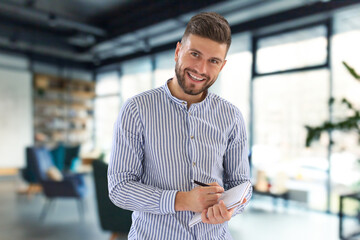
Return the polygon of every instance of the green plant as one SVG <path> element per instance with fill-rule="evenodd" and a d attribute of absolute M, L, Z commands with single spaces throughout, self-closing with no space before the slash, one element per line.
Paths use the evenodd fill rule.
<path fill-rule="evenodd" d="M 306 146 L 309 147 L 313 141 L 319 140 L 321 134 L 325 133 L 330 133 L 334 130 L 338 130 L 347 132 L 352 131 L 356 131 L 358 134 L 358 140 L 360 145 L 360 110 L 355 108 L 352 103 L 345 98 L 343 98 L 340 102 L 346 106 L 349 113 L 348 115 L 343 117 L 342 119 L 335 122 L 330 121 L 326 121 L 319 126 L 312 127 L 310 126 L 305 126 L 307 133 L 306 142 Z M 345 62 L 342 62 L 350 74 L 358 81 L 360 81 L 360 75 L 351 67 Z M 335 102 L 335 98 L 330 98 L 328 102 L 330 108 L 332 108 Z M 352 188 L 359 190 L 360 188 L 360 181 L 356 182 Z M 357 217 L 360 223 L 360 205 L 357 211 Z M 329 145 L 335 144 L 330 139 Z M 360 167 L 360 159 L 358 159 L 358 163 Z"/>
<path fill-rule="evenodd" d="M 319 140 L 320 136 L 324 133 L 328 133 L 334 130 L 349 131 L 353 131 L 353 130 L 357 132 L 359 136 L 359 145 L 360 143 L 360 110 L 355 108 L 352 103 L 345 98 L 344 97 L 341 101 L 342 104 L 345 104 L 351 114 L 345 117 L 341 120 L 334 122 L 330 121 L 326 121 L 319 126 L 312 127 L 310 126 L 305 126 L 307 133 L 306 142 L 306 146 L 309 147 L 313 141 Z M 344 61 L 343 64 L 349 72 L 356 80 L 360 81 L 360 75 L 351 67 Z M 328 103 L 331 108 L 335 102 L 335 98 L 330 98 Z M 331 141 L 329 144 L 333 144 Z"/>

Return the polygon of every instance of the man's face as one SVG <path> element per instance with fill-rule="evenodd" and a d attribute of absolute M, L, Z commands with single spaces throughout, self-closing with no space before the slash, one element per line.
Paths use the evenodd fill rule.
<path fill-rule="evenodd" d="M 175 62 L 176 60 L 175 72 L 178 83 L 184 93 L 190 95 L 197 95 L 201 94 L 209 88 L 216 80 L 219 74 L 226 62 L 225 58 L 227 50 L 227 45 L 224 43 L 219 43 L 212 40 L 195 35 L 190 34 L 183 43 L 178 43 L 175 52 Z"/>

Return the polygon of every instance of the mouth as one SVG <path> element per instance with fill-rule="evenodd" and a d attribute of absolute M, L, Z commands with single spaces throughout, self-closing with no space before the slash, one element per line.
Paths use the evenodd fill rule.
<path fill-rule="evenodd" d="M 187 72 L 187 74 L 191 80 L 198 82 L 200 82 L 206 80 L 206 78 L 204 77 L 200 77 L 196 76 L 193 74 L 189 72 Z"/>

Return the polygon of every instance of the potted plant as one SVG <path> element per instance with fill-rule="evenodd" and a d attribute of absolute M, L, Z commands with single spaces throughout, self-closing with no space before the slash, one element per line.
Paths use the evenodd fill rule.
<path fill-rule="evenodd" d="M 343 116 L 342 119 L 335 121 L 326 121 L 318 126 L 305 126 L 307 131 L 306 146 L 309 147 L 313 141 L 319 140 L 320 136 L 324 133 L 329 133 L 335 130 L 346 132 L 355 131 L 358 135 L 358 140 L 360 145 L 360 109 L 356 109 L 350 101 L 344 98 L 339 103 L 344 104 L 347 109 L 349 114 L 347 116 Z M 351 67 L 344 61 L 343 64 L 351 75 L 355 78 L 354 79 L 360 82 L 360 75 Z M 330 98 L 328 103 L 329 107 L 333 107 L 336 102 L 335 98 Z M 360 180 L 354 187 L 358 191 L 360 188 Z M 360 223 L 360 208 L 359 206 L 357 217 Z M 335 144 L 331 140 L 329 143 L 330 145 Z M 360 167 L 360 159 L 358 159 L 358 163 Z"/>

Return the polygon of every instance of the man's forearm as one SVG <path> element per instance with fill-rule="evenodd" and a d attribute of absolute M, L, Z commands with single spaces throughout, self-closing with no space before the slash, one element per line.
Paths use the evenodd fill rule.
<path fill-rule="evenodd" d="M 211 206 L 217 203 L 221 195 L 224 191 L 224 189 L 216 183 L 212 183 L 211 182 L 212 186 L 206 187 L 197 187 L 187 192 L 177 192 L 175 199 L 175 211 L 186 211 L 201 212 Z"/>
<path fill-rule="evenodd" d="M 181 191 L 177 192 L 175 200 L 175 211 L 188 211 L 189 209 L 188 210 L 189 205 L 187 203 L 187 192 L 179 192 Z"/>

